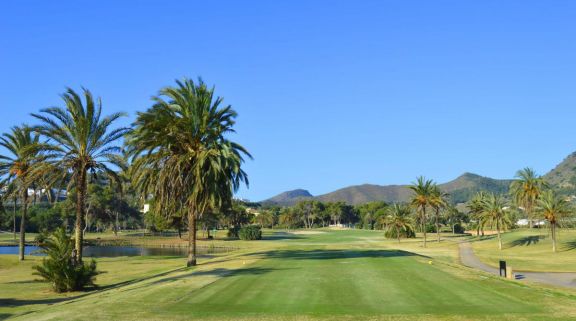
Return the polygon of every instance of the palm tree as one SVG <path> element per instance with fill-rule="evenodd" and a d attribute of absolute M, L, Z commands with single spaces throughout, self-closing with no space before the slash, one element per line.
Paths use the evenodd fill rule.
<path fill-rule="evenodd" d="M 512 224 L 509 216 L 506 210 L 506 206 L 505 201 L 501 196 L 496 194 L 490 193 L 483 199 L 482 204 L 481 218 L 482 224 L 489 224 L 494 227 L 495 226 L 497 233 L 499 245 L 499 249 L 502 250 L 501 231 L 506 229 Z"/>
<path fill-rule="evenodd" d="M 0 155 L 0 176 L 5 184 L 10 184 L 6 196 L 16 199 L 19 194 L 22 207 L 20 226 L 19 253 L 19 261 L 24 260 L 25 240 L 25 233 L 29 194 L 28 190 L 32 180 L 32 173 L 34 165 L 38 162 L 38 157 L 39 135 L 28 126 L 12 127 L 11 133 L 4 133 L 0 139 L 0 146 L 4 147 L 12 156 L 6 156 Z"/>
<path fill-rule="evenodd" d="M 556 252 L 556 229 L 558 225 L 560 219 L 567 216 L 571 214 L 572 210 L 568 201 L 561 197 L 556 195 L 552 190 L 547 190 L 549 191 L 544 192 L 538 200 L 536 210 L 549 222 L 550 226 L 552 241 L 553 252 Z"/>
<path fill-rule="evenodd" d="M 426 226 L 427 222 L 426 209 L 431 203 L 434 196 L 434 182 L 431 180 L 426 180 L 424 176 L 417 177 L 417 182 L 410 186 L 407 187 L 414 192 L 410 203 L 416 210 L 418 214 L 423 233 L 423 246 L 426 247 Z"/>
<path fill-rule="evenodd" d="M 432 191 L 432 196 L 430 200 L 430 204 L 433 210 L 435 215 L 435 221 L 437 237 L 437 241 L 440 242 L 440 211 L 448 205 L 448 199 L 447 201 L 448 194 L 442 191 L 437 184 L 433 184 Z"/>
<path fill-rule="evenodd" d="M 483 203 L 487 195 L 485 192 L 481 191 L 474 195 L 467 205 L 471 219 L 476 220 L 476 224 L 477 236 L 479 236 L 482 229 L 482 235 L 484 235 L 484 232 L 482 224 L 482 219 Z"/>
<path fill-rule="evenodd" d="M 247 150 L 240 145 L 225 138 L 229 133 L 234 132 L 233 128 L 237 114 L 230 106 L 222 106 L 222 98 L 214 96 L 214 88 L 209 88 L 201 79 L 197 84 L 188 79 L 177 81 L 177 86 L 163 88 L 157 97 L 153 98 L 154 104 L 149 110 L 138 114 L 134 131 L 128 138 L 129 152 L 133 160 L 131 172 L 135 187 L 145 199 L 152 195 L 155 199 L 154 205 L 157 212 L 170 216 L 182 211 L 186 211 L 188 220 L 188 234 L 189 248 L 187 266 L 196 265 L 196 221 L 208 210 L 216 211 L 230 204 L 233 194 L 242 183 L 248 184 L 247 175 L 241 168 L 245 156 L 251 157 Z"/>
<path fill-rule="evenodd" d="M 82 89 L 83 101 L 81 95 L 69 88 L 61 97 L 66 107 L 54 107 L 42 109 L 39 114 L 31 114 L 43 123 L 36 127 L 40 133 L 50 139 L 49 144 L 44 150 L 50 155 L 50 159 L 45 162 L 45 166 L 53 166 L 63 169 L 60 173 L 62 178 L 71 175 L 68 191 L 74 186 L 76 193 L 75 248 L 78 261 L 82 262 L 82 254 L 84 219 L 86 211 L 86 206 L 88 175 L 98 173 L 108 176 L 111 180 L 118 181 L 119 177 L 112 167 L 122 167 L 122 159 L 118 156 L 121 148 L 114 144 L 128 132 L 130 128 L 122 127 L 111 129 L 112 125 L 125 114 L 117 112 L 103 118 L 101 98 L 94 99 L 90 91 L 86 89 Z"/>
<path fill-rule="evenodd" d="M 383 219 L 383 223 L 388 230 L 394 230 L 398 240 L 398 243 L 400 243 L 401 231 L 407 232 L 413 230 L 411 216 L 412 212 L 410 207 L 406 205 L 394 204 L 390 207 L 387 207 L 386 210 L 387 215 Z"/>
<path fill-rule="evenodd" d="M 467 217 L 454 206 L 448 206 L 446 211 L 445 213 L 445 217 L 447 221 L 451 226 L 453 236 L 455 233 L 455 226 L 458 224 L 462 223 L 466 218 Z"/>
<path fill-rule="evenodd" d="M 533 211 L 538 199 L 547 185 L 543 178 L 539 176 L 530 168 L 524 168 L 516 173 L 516 179 L 511 183 L 510 190 L 512 196 L 518 206 L 523 208 L 528 218 L 529 227 L 532 228 Z"/>

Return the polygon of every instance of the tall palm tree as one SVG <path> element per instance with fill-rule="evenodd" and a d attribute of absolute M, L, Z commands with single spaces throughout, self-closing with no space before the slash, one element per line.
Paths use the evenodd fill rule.
<path fill-rule="evenodd" d="M 251 157 L 245 148 L 227 138 L 228 134 L 232 132 L 237 114 L 230 105 L 224 107 L 222 98 L 214 96 L 214 88 L 209 88 L 201 79 L 197 83 L 185 78 L 174 87 L 166 87 L 153 99 L 154 105 L 146 111 L 138 114 L 134 131 L 129 137 L 127 142 L 132 160 L 132 175 L 134 184 L 143 198 L 154 197 L 156 210 L 170 216 L 186 210 L 188 221 L 188 234 L 189 248 L 187 266 L 196 265 L 196 220 L 209 210 L 216 211 L 230 204 L 234 193 L 242 183 L 248 184 L 247 174 L 241 169 L 245 156 Z"/>
<path fill-rule="evenodd" d="M 448 194 L 442 191 L 437 184 L 433 184 L 432 191 L 432 196 L 430 200 L 430 205 L 434 211 L 437 239 L 438 242 L 440 242 L 440 211 L 444 208 L 448 206 Z"/>
<path fill-rule="evenodd" d="M 482 204 L 481 219 L 483 224 L 489 224 L 496 228 L 499 245 L 499 249 L 502 250 L 501 232 L 511 226 L 512 223 L 508 214 L 506 210 L 506 204 L 504 199 L 499 195 L 490 193 L 483 199 Z"/>
<path fill-rule="evenodd" d="M 6 196 L 16 199 L 18 195 L 21 200 L 22 209 L 20 225 L 19 252 L 19 261 L 24 260 L 25 240 L 25 231 L 29 197 L 28 190 L 32 180 L 32 173 L 34 165 L 38 162 L 38 148 L 40 140 L 39 135 L 33 131 L 30 127 L 24 125 L 20 127 L 13 127 L 10 133 L 4 133 L 0 138 L 0 146 L 4 147 L 12 156 L 0 155 L 0 176 L 5 184 L 10 184 Z"/>
<path fill-rule="evenodd" d="M 538 199 L 547 185 L 543 178 L 535 173 L 533 169 L 529 168 L 525 168 L 516 172 L 516 179 L 511 183 L 510 192 L 517 205 L 523 208 L 527 216 L 529 227 L 532 228 L 532 220 L 534 215 L 533 210 L 537 203 Z"/>
<path fill-rule="evenodd" d="M 433 180 L 427 180 L 424 176 L 418 177 L 416 182 L 407 187 L 414 192 L 410 203 L 416 210 L 418 214 L 423 233 L 423 246 L 426 247 L 427 240 L 426 229 L 427 220 L 426 209 L 431 203 L 434 196 L 434 184 Z"/>
<path fill-rule="evenodd" d="M 556 252 L 556 230 L 558 226 L 560 219 L 569 215 L 573 212 L 568 201 L 561 197 L 556 195 L 552 190 L 549 190 L 544 192 L 538 200 L 536 209 L 549 223 L 551 232 L 553 252 Z"/>
<path fill-rule="evenodd" d="M 397 237 L 398 243 L 400 243 L 401 231 L 405 231 L 405 232 L 413 230 L 411 217 L 412 211 L 410 207 L 406 205 L 397 204 L 393 204 L 391 207 L 387 207 L 386 210 L 387 215 L 383 219 L 383 223 L 389 231 L 393 229 Z"/>
<path fill-rule="evenodd" d="M 116 182 L 119 178 L 113 167 L 122 167 L 122 160 L 118 155 L 122 149 L 116 144 L 130 129 L 125 127 L 111 128 L 116 121 L 125 114 L 117 112 L 107 116 L 102 116 L 102 104 L 100 98 L 94 99 L 90 91 L 83 88 L 80 94 L 69 88 L 61 97 L 66 107 L 54 107 L 42 109 L 39 114 L 31 114 L 42 123 L 36 127 L 40 133 L 50 139 L 49 144 L 43 149 L 50 155 L 50 159 L 45 162 L 46 166 L 51 166 L 63 169 L 60 173 L 62 179 L 66 176 L 71 177 L 68 190 L 74 187 L 76 192 L 75 248 L 78 261 L 82 261 L 83 232 L 86 208 L 87 186 L 89 174 L 103 174 Z"/>
<path fill-rule="evenodd" d="M 469 212 L 470 218 L 475 220 L 476 224 L 477 236 L 479 236 L 482 229 L 482 235 L 484 235 L 484 232 L 482 224 L 482 219 L 483 203 L 487 195 L 484 191 L 480 191 L 473 196 L 470 200 L 467 205 Z"/>

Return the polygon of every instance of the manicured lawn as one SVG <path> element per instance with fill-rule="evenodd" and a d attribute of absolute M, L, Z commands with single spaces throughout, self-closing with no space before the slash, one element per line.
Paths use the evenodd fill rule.
<path fill-rule="evenodd" d="M 525 271 L 545 271 L 568 272 L 576 272 L 576 231 L 563 229 L 559 230 L 558 235 L 558 252 L 553 254 L 551 240 L 546 229 L 524 229 L 507 233 L 502 235 L 503 241 L 503 250 L 499 251 L 496 237 L 472 243 L 476 255 L 483 261 L 496 267 L 499 260 L 504 260 L 516 270 Z"/>
<path fill-rule="evenodd" d="M 100 269 L 109 272 L 98 277 L 98 283 L 103 287 L 98 291 L 60 295 L 49 292 L 46 284 L 33 282 L 30 267 L 33 262 L 17 263 L 14 257 L 0 257 L 0 317 L 13 317 L 20 320 L 56 319 L 125 320 L 158 319 L 183 320 L 188 319 L 299 320 L 320 319 L 353 320 L 358 319 L 391 320 L 464 320 L 476 319 L 493 320 L 568 320 L 576 316 L 574 292 L 561 290 L 553 291 L 499 279 L 456 266 L 443 260 L 422 256 L 406 250 L 410 247 L 418 248 L 416 241 L 406 242 L 397 250 L 395 241 L 383 240 L 381 232 L 361 231 L 323 231 L 323 234 L 295 234 L 283 232 L 267 232 L 268 240 L 253 242 L 243 249 L 221 257 L 201 261 L 201 265 L 192 269 L 182 269 L 184 258 L 120 258 L 99 260 Z M 448 242 L 432 247 L 429 253 L 453 253 L 453 245 Z M 444 252 L 439 251 L 443 245 L 447 248 Z"/>

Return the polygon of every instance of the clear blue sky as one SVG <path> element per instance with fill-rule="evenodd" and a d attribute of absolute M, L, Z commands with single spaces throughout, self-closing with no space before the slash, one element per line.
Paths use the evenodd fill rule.
<path fill-rule="evenodd" d="M 201 76 L 239 112 L 237 134 L 232 138 L 249 148 L 256 159 L 245 164 L 252 184 L 238 195 L 257 201 L 286 190 L 304 187 L 316 195 L 349 185 L 367 183 L 381 184 L 408 183 L 420 174 L 444 183 L 467 171 L 498 178 L 511 178 L 517 170 L 529 165 L 543 175 L 576 148 L 576 1 L 396 1 L 131 1 L 13 1 L 1 3 L 0 18 L 0 131 L 6 131 L 13 125 L 32 121 L 28 113 L 59 103 L 59 96 L 66 86 L 87 88 L 102 97 L 106 113 L 125 111 L 131 115 L 125 122 L 133 121 L 135 112 L 150 107 L 149 97 L 176 78 Z"/>

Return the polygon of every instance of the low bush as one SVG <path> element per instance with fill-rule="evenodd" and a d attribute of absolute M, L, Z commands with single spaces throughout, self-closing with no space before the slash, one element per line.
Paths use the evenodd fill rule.
<path fill-rule="evenodd" d="M 74 241 L 68 236 L 63 228 L 59 228 L 48 238 L 41 244 L 42 252 L 48 256 L 42 260 L 42 264 L 32 267 L 37 271 L 33 274 L 40 276 L 51 283 L 52 287 L 55 292 L 66 292 L 82 290 L 87 286 L 95 286 L 94 282 L 95 278 L 99 273 L 96 268 L 96 262 L 92 259 L 89 264 L 85 264 L 77 260 L 74 251 Z"/>
<path fill-rule="evenodd" d="M 433 224 L 427 224 L 426 227 L 426 232 L 429 233 L 436 233 L 436 226 Z"/>
<path fill-rule="evenodd" d="M 228 229 L 227 236 L 231 238 L 238 238 L 239 236 L 240 227 L 236 226 L 235 226 Z"/>
<path fill-rule="evenodd" d="M 240 229 L 238 234 L 240 239 L 243 240 L 258 240 L 262 239 L 262 234 L 261 227 L 256 225 L 248 225 L 250 226 L 245 226 Z"/>
<path fill-rule="evenodd" d="M 408 229 L 406 230 L 400 230 L 400 238 L 414 238 L 416 237 L 415 233 L 412 229 Z M 397 233 L 395 229 L 387 229 L 385 232 L 385 237 L 391 239 L 397 239 Z"/>
<path fill-rule="evenodd" d="M 463 234 L 465 232 L 465 228 L 460 224 L 455 224 L 453 227 L 453 232 L 457 234 Z"/>

